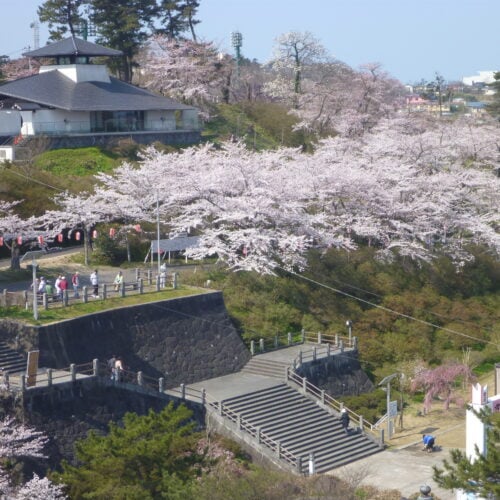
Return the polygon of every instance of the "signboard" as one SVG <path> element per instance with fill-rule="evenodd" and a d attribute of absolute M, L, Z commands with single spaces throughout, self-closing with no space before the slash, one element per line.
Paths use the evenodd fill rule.
<path fill-rule="evenodd" d="M 26 384 L 28 387 L 37 385 L 36 384 L 37 373 L 38 369 L 39 351 L 28 351 L 27 367 L 27 371 Z"/>
<path fill-rule="evenodd" d="M 398 415 L 397 401 L 391 401 L 389 407 L 389 416 L 390 418 L 395 417 Z"/>

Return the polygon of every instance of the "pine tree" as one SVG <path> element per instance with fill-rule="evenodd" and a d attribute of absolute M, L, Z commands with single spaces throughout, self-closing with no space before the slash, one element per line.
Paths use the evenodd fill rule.
<path fill-rule="evenodd" d="M 500 119 L 500 71 L 494 74 L 495 81 L 488 86 L 495 91 L 494 100 L 487 107 L 488 111 L 494 116 Z"/>
<path fill-rule="evenodd" d="M 129 83 L 132 79 L 132 69 L 134 65 L 134 58 L 138 51 L 140 46 L 149 36 L 148 30 L 155 18 L 158 11 L 155 0 L 93 0 L 90 20 L 95 26 L 98 33 L 97 42 L 124 52 L 119 64 L 111 62 L 111 66 L 118 70 L 120 77 Z"/>
<path fill-rule="evenodd" d="M 451 450 L 451 462 L 444 460 L 443 464 L 444 470 L 434 466 L 433 478 L 440 487 L 447 489 L 460 489 L 476 493 L 484 498 L 498 498 L 500 494 L 500 449 L 498 445 L 500 441 L 500 414 L 493 414 L 489 411 L 483 411 L 476 415 L 487 425 L 487 451 L 485 455 L 481 455 L 476 447 L 476 456 L 474 461 L 470 460 L 463 451 L 457 449 Z"/>
<path fill-rule="evenodd" d="M 200 22 L 194 18 L 199 7 L 199 0 L 185 0 L 181 5 L 182 17 L 185 21 L 185 22 L 191 33 L 192 38 L 196 43 L 197 39 L 195 32 L 194 26 Z"/>
<path fill-rule="evenodd" d="M 77 467 L 66 462 L 62 462 L 62 472 L 53 474 L 53 480 L 66 484 L 70 498 L 108 498 L 112 499 L 125 498 L 149 499 L 158 498 L 178 498 L 181 492 L 189 490 L 191 482 L 196 475 L 198 466 L 202 460 L 196 452 L 197 436 L 193 433 L 194 425 L 190 420 L 192 412 L 182 405 L 175 408 L 172 402 L 159 413 L 151 411 L 145 416 L 129 413 L 124 416 L 123 426 L 110 422 L 109 435 L 101 436 L 93 433 L 86 439 L 76 443 Z"/>
<path fill-rule="evenodd" d="M 50 39 L 57 40 L 61 38 L 68 33 L 72 35 L 76 35 L 78 24 L 81 22 L 82 18 L 79 12 L 80 7 L 89 4 L 89 0 L 46 0 L 38 9 L 38 14 L 40 22 L 47 23 L 49 27 Z"/>

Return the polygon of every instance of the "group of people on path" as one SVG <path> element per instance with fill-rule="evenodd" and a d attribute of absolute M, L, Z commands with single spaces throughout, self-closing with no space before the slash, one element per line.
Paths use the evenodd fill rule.
<path fill-rule="evenodd" d="M 62 274 L 58 275 L 53 284 L 51 281 L 42 276 L 42 277 L 38 279 L 36 284 L 38 295 L 46 294 L 52 300 L 63 300 L 65 292 L 72 287 L 73 291 L 73 298 L 78 299 L 80 296 L 80 289 L 81 285 L 80 274 L 77 270 L 69 280 Z M 98 271 L 96 268 L 91 274 L 89 279 L 92 289 L 92 298 L 99 298 L 99 278 Z M 114 288 L 115 291 L 119 291 L 124 281 L 123 272 L 120 270 L 117 274 L 113 282 Z M 29 287 L 33 290 L 33 284 Z"/>

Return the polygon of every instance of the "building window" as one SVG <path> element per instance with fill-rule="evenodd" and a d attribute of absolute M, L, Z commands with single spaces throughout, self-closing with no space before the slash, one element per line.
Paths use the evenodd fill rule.
<path fill-rule="evenodd" d="M 144 131 L 144 111 L 99 111 L 91 113 L 91 132 L 123 132 Z"/>

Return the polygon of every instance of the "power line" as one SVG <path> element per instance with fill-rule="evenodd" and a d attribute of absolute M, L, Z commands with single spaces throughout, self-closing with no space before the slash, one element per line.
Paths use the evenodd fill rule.
<path fill-rule="evenodd" d="M 338 289 L 312 279 L 289 270 L 279 267 L 278 268 L 285 272 L 295 276 L 299 278 L 335 292 L 353 299 L 398 316 L 418 322 L 446 332 L 486 344 L 490 344 L 498 348 L 500 345 L 493 342 L 482 339 L 469 335 L 444 327 L 414 317 L 377 304 L 364 299 L 362 299 L 353 295 Z"/>

